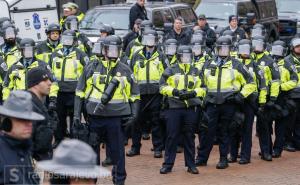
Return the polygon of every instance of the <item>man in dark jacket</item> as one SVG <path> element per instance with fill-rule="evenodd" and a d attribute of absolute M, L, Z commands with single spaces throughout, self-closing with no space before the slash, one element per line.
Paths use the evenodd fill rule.
<path fill-rule="evenodd" d="M 169 39 L 173 39 L 177 40 L 178 45 L 188 45 L 190 42 L 191 37 L 191 33 L 188 33 L 188 30 L 184 30 L 183 27 L 183 18 L 181 17 L 177 17 L 174 21 L 174 25 L 172 30 L 168 33 L 166 34 L 165 39 L 165 40 Z"/>
<path fill-rule="evenodd" d="M 139 19 L 139 18 L 135 20 L 134 25 L 132 30 L 124 36 L 123 41 L 123 51 L 125 52 L 126 49 L 128 45 L 132 40 L 136 39 L 139 35 L 141 22 L 142 22 L 142 19 Z"/>
<path fill-rule="evenodd" d="M 238 17 L 234 15 L 230 15 L 229 18 L 229 26 L 225 28 L 225 29 L 221 31 L 220 35 L 223 35 L 223 32 L 227 30 L 231 30 L 235 35 L 235 38 L 237 38 L 237 42 L 238 41 L 242 39 L 246 39 L 246 35 L 244 30 L 242 28 L 238 27 Z"/>
<path fill-rule="evenodd" d="M 145 0 L 137 0 L 137 3 L 131 7 L 129 17 L 129 29 L 131 29 L 132 31 L 135 22 L 138 18 L 144 20 L 148 20 L 147 16 L 147 12 L 144 6 L 145 2 Z"/>
<path fill-rule="evenodd" d="M 45 105 L 45 98 L 49 95 L 52 82 L 50 80 L 50 76 L 49 78 L 48 73 L 45 69 L 39 68 L 34 68 L 29 70 L 27 76 L 27 85 L 28 89 L 32 96 L 33 110 L 38 113 L 44 116 L 46 118 L 43 120 L 34 122 L 33 128 L 33 138 L 32 136 L 33 144 L 33 158 L 37 160 L 37 161 L 51 159 L 53 151 L 52 148 L 52 142 L 54 131 L 55 124 L 53 124 L 53 119 L 57 118 L 57 114 L 51 114 L 51 117 L 48 113 L 48 110 Z"/>
<path fill-rule="evenodd" d="M 33 125 L 32 122 L 35 121 L 43 120 L 45 117 L 35 112 L 33 112 L 32 97 L 30 93 L 23 91 L 12 91 L 3 106 L 0 106 L 0 113 L 2 116 L 2 121 L 0 125 L 1 132 L 0 133 L 0 184 L 39 184 L 39 180 L 38 175 L 34 171 L 31 154 L 31 141 L 32 129 Z"/>
<path fill-rule="evenodd" d="M 194 28 L 193 27 L 194 31 L 200 29 L 205 32 L 206 38 L 206 46 L 210 48 L 211 49 L 213 49 L 213 46 L 216 40 L 216 35 L 213 29 L 210 28 L 209 25 L 206 20 L 206 16 L 204 14 L 200 14 L 202 15 L 199 15 L 198 19 L 198 23 Z"/>

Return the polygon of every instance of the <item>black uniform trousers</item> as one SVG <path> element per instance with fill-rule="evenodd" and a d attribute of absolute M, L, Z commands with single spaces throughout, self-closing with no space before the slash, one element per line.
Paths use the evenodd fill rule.
<path fill-rule="evenodd" d="M 237 158 L 240 144 L 241 142 L 241 159 L 242 159 L 250 161 L 251 157 L 252 141 L 252 133 L 254 120 L 255 114 L 255 108 L 250 105 L 249 103 L 245 103 L 243 106 L 243 111 L 245 115 L 245 119 L 241 129 L 240 129 L 239 133 L 235 133 L 231 139 L 230 150 L 230 154 L 232 158 Z"/>
<path fill-rule="evenodd" d="M 285 141 L 286 144 L 291 144 L 299 150 L 300 150 L 300 98 L 298 99 L 294 99 L 295 102 L 297 106 L 296 110 L 292 113 L 291 114 L 288 119 L 288 123 L 286 128 Z"/>
<path fill-rule="evenodd" d="M 214 139 L 217 133 L 217 127 L 219 132 L 218 134 L 219 142 L 220 159 L 221 158 L 226 158 L 227 160 L 227 155 L 229 151 L 229 143 L 230 139 L 229 134 L 229 128 L 231 121 L 236 109 L 236 104 L 232 103 L 226 103 L 218 104 L 220 105 L 208 103 L 206 112 L 209 119 L 208 122 L 208 127 L 207 131 L 203 133 L 200 139 L 200 148 L 198 151 L 197 161 L 203 162 L 205 163 L 207 162 L 214 143 Z"/>
<path fill-rule="evenodd" d="M 122 130 L 121 121 L 122 117 L 105 117 L 93 116 L 89 116 L 88 121 L 89 123 L 89 127 L 90 131 L 98 134 L 98 137 L 103 138 L 106 144 L 106 148 L 109 152 L 109 157 L 111 158 L 113 166 L 112 171 L 113 182 L 115 183 L 119 183 L 125 181 L 126 178 L 125 161 L 124 135 Z M 97 162 L 98 160 L 98 164 L 100 164 L 100 146 L 99 144 L 94 146 L 93 147 L 98 157 Z"/>
<path fill-rule="evenodd" d="M 70 131 L 72 131 L 73 118 L 74 114 L 74 104 L 75 92 L 59 92 L 57 96 L 57 113 L 59 120 L 59 121 L 56 132 L 55 133 L 55 140 L 58 142 L 62 141 L 64 138 L 64 137 L 68 136 L 67 131 L 67 118 L 69 115 L 70 121 Z"/>
<path fill-rule="evenodd" d="M 160 119 L 160 110 L 162 98 L 163 97 L 159 94 L 155 94 L 153 95 L 141 95 L 140 108 L 138 119 L 134 127 L 134 129 L 132 135 L 132 149 L 136 151 L 140 151 L 141 146 L 142 130 L 144 124 L 147 124 L 147 121 L 150 121 L 152 127 L 151 132 L 152 130 L 152 142 L 154 149 L 154 151 L 162 151 L 163 147 L 162 140 L 162 135 Z"/>
<path fill-rule="evenodd" d="M 168 168 L 172 168 L 175 162 L 177 146 L 179 141 L 178 138 L 182 132 L 183 138 L 184 154 L 185 162 L 185 166 L 190 167 L 196 167 L 195 164 L 195 128 L 198 121 L 199 113 L 199 108 L 195 107 L 186 109 L 186 108 L 175 109 L 171 109 L 165 110 L 166 126 L 166 134 L 165 153 L 163 166 Z"/>

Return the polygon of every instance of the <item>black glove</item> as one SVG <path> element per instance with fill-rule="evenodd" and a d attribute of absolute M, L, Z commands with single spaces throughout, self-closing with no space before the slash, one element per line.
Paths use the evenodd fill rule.
<path fill-rule="evenodd" d="M 83 141 L 87 143 L 89 142 L 89 129 L 87 124 L 81 123 L 80 118 L 74 117 L 73 120 L 73 126 L 71 134 L 72 134 L 72 138 L 78 139 Z"/>
<path fill-rule="evenodd" d="M 48 108 L 51 112 L 52 111 L 54 110 L 54 112 L 57 108 L 56 104 L 57 106 L 57 98 L 55 97 L 51 97 L 49 99 L 49 103 Z"/>
<path fill-rule="evenodd" d="M 138 118 L 140 102 L 139 100 L 134 101 L 136 102 L 130 103 L 131 109 L 131 114 L 130 116 L 123 119 L 124 121 L 122 125 L 122 126 L 124 129 L 125 133 L 131 133 L 129 132 L 133 129 L 132 128 L 136 122 Z"/>
<path fill-rule="evenodd" d="M 182 92 L 179 96 L 180 99 L 182 100 L 186 100 L 191 98 L 195 98 L 197 94 L 195 91 L 186 91 Z"/>
<path fill-rule="evenodd" d="M 275 103 L 277 98 L 275 97 L 270 97 L 270 100 L 266 103 L 266 107 L 272 108 L 273 106 L 274 108 Z"/>
<path fill-rule="evenodd" d="M 54 132 L 57 130 L 57 126 L 59 122 L 58 116 L 56 111 L 48 111 L 49 117 L 49 126 L 52 128 Z"/>
<path fill-rule="evenodd" d="M 176 97 L 179 97 L 181 93 L 182 89 L 180 92 L 179 90 L 174 88 L 172 92 L 172 95 Z"/>
<path fill-rule="evenodd" d="M 235 103 L 240 104 L 244 104 L 244 97 L 241 93 L 237 93 L 234 97 L 235 101 Z"/>

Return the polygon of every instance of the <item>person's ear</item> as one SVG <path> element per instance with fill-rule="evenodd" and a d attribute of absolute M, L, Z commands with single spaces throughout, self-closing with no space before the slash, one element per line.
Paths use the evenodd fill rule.
<path fill-rule="evenodd" d="M 12 129 L 12 122 L 10 118 L 6 117 L 1 121 L 0 125 L 0 129 L 6 132 L 10 132 Z"/>

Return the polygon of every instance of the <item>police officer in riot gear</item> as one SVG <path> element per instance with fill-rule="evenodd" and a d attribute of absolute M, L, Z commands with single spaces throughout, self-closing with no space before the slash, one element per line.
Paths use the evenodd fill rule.
<path fill-rule="evenodd" d="M 167 39 L 164 43 L 164 54 L 166 55 L 165 62 L 167 65 L 169 67 L 175 64 L 176 64 L 177 60 L 176 56 L 177 46 L 177 40 L 175 39 Z"/>
<path fill-rule="evenodd" d="M 254 36 L 252 39 L 252 48 L 254 53 L 252 56 L 255 62 L 264 73 L 266 81 L 268 93 L 266 105 L 262 104 L 260 106 L 257 118 L 257 131 L 259 139 L 261 151 L 261 157 L 263 160 L 270 161 L 272 160 L 272 152 L 270 149 L 271 144 L 269 138 L 271 131 L 269 127 L 270 123 L 264 119 L 265 111 L 271 108 L 274 108 L 274 106 L 280 91 L 280 75 L 277 63 L 268 55 L 265 53 L 265 49 L 266 45 L 264 36 Z M 271 122 L 271 120 L 268 121 Z"/>
<path fill-rule="evenodd" d="M 252 48 L 250 39 L 243 39 L 239 41 L 237 48 L 238 59 L 243 63 L 253 78 L 256 86 L 255 92 L 248 97 L 245 102 L 241 108 L 241 111 L 245 114 L 245 118 L 241 125 L 232 135 L 230 149 L 230 155 L 229 162 L 236 162 L 239 150 L 239 147 L 241 143 L 241 155 L 239 163 L 241 165 L 250 163 L 251 161 L 252 136 L 253 125 L 255 114 L 257 110 L 259 104 L 261 105 L 266 103 L 267 87 L 266 81 L 262 71 L 251 57 Z"/>
<path fill-rule="evenodd" d="M 27 38 L 23 38 L 25 39 L 22 39 L 19 45 L 19 49 L 21 53 L 21 58 L 15 61 L 15 63 L 11 66 L 7 72 L 3 85 L 3 99 L 6 100 L 9 96 L 10 92 L 13 90 L 23 90 L 27 89 L 26 80 L 26 76 L 29 69 L 31 69 L 39 67 L 44 69 L 48 71 L 48 76 L 52 79 L 50 80 L 54 81 L 54 78 L 52 78 L 51 70 L 49 66 L 43 61 L 36 59 L 34 55 L 35 51 L 35 43 L 33 39 Z M 57 91 L 57 84 L 54 82 L 51 87 L 51 94 L 55 94 Z"/>
<path fill-rule="evenodd" d="M 205 99 L 206 112 L 208 116 L 207 130 L 202 134 L 200 141 L 200 147 L 198 151 L 198 155 L 196 161 L 196 165 L 201 166 L 206 166 L 208 158 L 213 146 L 214 138 L 216 134 L 217 127 L 219 126 L 219 134 L 218 132 L 219 140 L 220 160 L 216 167 L 218 169 L 224 169 L 228 167 L 227 155 L 229 151 L 229 128 L 232 119 L 239 105 L 243 103 L 247 97 L 255 91 L 255 85 L 253 79 L 241 62 L 230 57 L 230 51 L 232 44 L 231 39 L 225 36 L 220 36 L 216 42 L 216 57 L 206 62 L 203 68 L 203 76 L 204 84 L 207 89 L 207 95 Z"/>
<path fill-rule="evenodd" d="M 104 137 L 105 139 L 106 145 L 109 149 L 113 165 L 112 173 L 114 185 L 123 185 L 126 178 L 125 164 L 124 143 L 123 133 L 121 129 L 122 123 L 126 130 L 128 130 L 136 120 L 139 109 L 139 91 L 133 74 L 127 65 L 123 64 L 120 60 L 120 52 L 122 48 L 122 42 L 120 38 L 116 36 L 109 36 L 105 38 L 103 43 L 104 59 L 102 60 L 95 59 L 85 68 L 84 72 L 79 81 L 76 90 L 74 117 L 74 124 L 80 124 L 80 117 L 82 109 L 84 108 L 88 115 L 88 120 L 90 131 L 98 134 L 99 137 Z M 99 150 L 99 145 L 94 145 L 91 143 L 98 156 L 98 162 L 100 161 Z"/>
<path fill-rule="evenodd" d="M 72 123 L 74 104 L 75 91 L 77 83 L 83 71 L 84 66 L 89 63 L 89 59 L 87 55 L 83 52 L 74 46 L 77 40 L 75 31 L 71 30 L 67 30 L 62 33 L 60 41 L 63 47 L 55 51 L 51 56 L 49 62 L 51 68 L 58 83 L 59 88 L 58 93 L 54 94 L 50 94 L 49 102 L 49 109 L 56 110 L 59 118 L 59 122 L 55 136 L 56 141 L 55 146 L 62 140 L 67 136 L 67 124 L 66 120 L 69 115 Z"/>
<path fill-rule="evenodd" d="M 158 158 L 162 157 L 162 152 L 163 146 L 162 142 L 161 129 L 159 118 L 160 108 L 162 97 L 159 93 L 159 80 L 166 66 L 164 63 L 164 56 L 161 51 L 159 51 L 157 47 L 158 41 L 158 36 L 156 30 L 149 29 L 144 31 L 142 38 L 142 42 L 143 48 L 136 52 L 133 57 L 131 64 L 131 67 L 140 89 L 141 99 L 141 108 L 140 115 L 135 126 L 134 130 L 132 134 L 132 141 L 133 143 L 131 149 L 125 154 L 130 157 L 140 154 L 142 131 L 142 127 L 148 121 L 152 124 L 152 141 L 154 152 L 154 157 Z"/>
<path fill-rule="evenodd" d="M 90 55 L 91 50 L 92 46 L 92 44 L 86 36 L 86 35 L 83 34 L 79 32 L 79 22 L 77 17 L 72 15 L 67 17 L 62 28 L 63 31 L 67 30 L 71 30 L 75 31 L 77 39 L 77 42 L 75 43 L 79 49 L 89 55 Z"/>
<path fill-rule="evenodd" d="M 280 157 L 283 150 L 284 144 L 284 139 L 286 130 L 286 126 L 288 126 L 290 121 L 289 117 L 293 114 L 297 105 L 291 97 L 289 93 L 294 90 L 293 89 L 297 87 L 298 79 L 297 72 L 295 66 L 291 63 L 283 59 L 287 53 L 287 47 L 285 42 L 280 40 L 276 40 L 272 45 L 271 50 L 271 54 L 274 60 L 277 64 L 279 69 L 280 75 L 280 93 L 276 102 L 283 110 L 274 118 L 275 122 L 275 139 L 273 144 L 272 141 L 272 134 L 269 135 L 269 140 L 271 141 L 270 145 L 270 149 L 272 154 L 272 157 L 276 158 Z M 272 122 L 269 127 L 272 128 Z"/>
<path fill-rule="evenodd" d="M 127 47 L 125 51 L 125 55 L 127 56 L 129 60 L 131 60 L 135 52 L 142 48 L 142 42 L 141 44 L 143 32 L 147 29 L 153 29 L 153 23 L 149 20 L 143 20 L 140 25 L 140 27 L 139 36 L 135 39 L 130 42 Z"/>
<path fill-rule="evenodd" d="M 293 99 L 296 103 L 297 107 L 295 108 L 295 112 L 291 112 L 293 113 L 289 116 L 289 123 L 287 126 L 286 134 L 285 139 L 285 144 L 284 149 L 287 151 L 291 152 L 295 152 L 297 150 L 295 149 L 300 149 L 300 118 L 299 114 L 300 110 L 300 85 L 299 87 L 300 81 L 298 81 L 297 86 L 292 90 L 291 90 L 289 94 L 291 99 Z M 291 52 L 288 56 L 284 58 L 284 60 L 294 65 L 296 69 L 298 77 L 299 79 L 300 75 L 300 38 L 296 37 L 294 38 L 293 38 L 290 44 L 291 46 Z"/>
<path fill-rule="evenodd" d="M 48 24 L 47 30 L 46 28 L 45 32 L 47 36 L 47 40 L 46 40 L 42 42 L 37 46 L 36 53 L 36 58 L 37 58 L 44 61 L 44 62 L 48 63 L 51 55 L 55 50 L 61 48 L 62 46 L 59 42 L 61 33 L 61 29 L 59 24 L 53 23 L 49 25 Z"/>
<path fill-rule="evenodd" d="M 191 45 L 193 53 L 193 65 L 200 71 L 202 71 L 202 68 L 205 62 L 210 58 L 208 54 L 206 54 L 206 49 L 205 40 L 203 39 L 197 38 L 193 38 L 191 41 Z"/>
<path fill-rule="evenodd" d="M 200 71 L 192 65 L 192 49 L 188 46 L 183 45 L 178 47 L 177 54 L 178 62 L 172 66 L 167 68 L 161 78 L 160 83 L 160 93 L 167 97 L 166 104 L 167 109 L 165 110 L 166 128 L 167 133 L 165 147 L 165 157 L 164 162 L 160 171 L 161 174 L 166 174 L 172 171 L 176 156 L 176 148 L 178 144 L 181 132 L 183 136 L 183 141 L 185 162 L 185 166 L 188 167 L 188 172 L 192 174 L 197 174 L 199 173 L 194 161 L 195 153 L 195 148 L 194 133 L 198 120 L 200 101 L 205 95 L 205 90 L 201 88 L 202 82 L 200 79 Z"/>
<path fill-rule="evenodd" d="M 103 37 L 104 38 L 110 35 L 114 35 L 115 33 L 115 31 L 113 27 L 109 25 L 102 25 L 104 26 L 100 28 L 100 37 Z"/>

